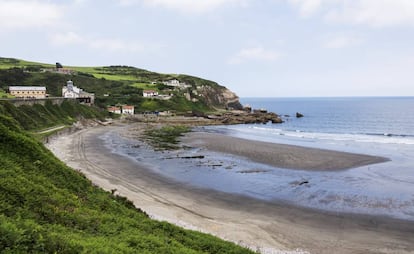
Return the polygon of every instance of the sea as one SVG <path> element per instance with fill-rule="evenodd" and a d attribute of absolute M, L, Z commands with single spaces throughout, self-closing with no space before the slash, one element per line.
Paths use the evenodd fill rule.
<path fill-rule="evenodd" d="M 414 221 L 414 97 L 348 97 L 344 98 L 242 98 L 241 103 L 256 109 L 264 109 L 279 114 L 285 122 L 281 124 L 253 124 L 210 126 L 196 127 L 194 131 L 219 133 L 239 138 L 283 144 L 297 145 L 305 147 L 318 148 L 386 157 L 390 161 L 339 171 L 311 171 L 279 168 L 255 162 L 243 157 L 203 150 L 198 148 L 173 151 L 155 151 L 141 144 L 137 146 L 136 141 L 123 137 L 116 133 L 107 132 L 102 138 L 108 147 L 115 152 L 131 158 L 155 172 L 186 185 L 243 195 L 270 202 L 284 202 L 292 205 L 331 212 L 365 214 L 390 217 Z M 202 154 L 203 159 L 185 160 L 179 158 L 185 156 L 189 157 Z M 295 117 L 298 111 L 305 116 L 300 118 Z M 302 186 L 296 183 L 305 182 Z"/>
<path fill-rule="evenodd" d="M 249 105 L 256 109 L 266 109 L 271 112 L 275 112 L 281 116 L 285 122 L 279 126 L 271 125 L 267 125 L 263 127 L 272 135 L 284 135 L 296 137 L 308 137 L 318 139 L 330 138 L 337 139 L 346 139 L 392 143 L 397 142 L 410 144 L 414 144 L 414 97 L 344 97 L 342 98 L 243 98 L 241 101 L 243 105 Z M 243 127 L 256 129 L 258 132 L 262 131 L 262 127 L 254 126 L 245 126 Z M 295 118 L 297 112 L 306 115 L 302 118 Z"/>

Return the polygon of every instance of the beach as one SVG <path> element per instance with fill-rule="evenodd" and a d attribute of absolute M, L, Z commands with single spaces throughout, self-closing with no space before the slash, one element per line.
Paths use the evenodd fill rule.
<path fill-rule="evenodd" d="M 130 199 L 138 207 L 155 219 L 164 220 L 187 228 L 209 233 L 265 253 L 414 253 L 414 222 L 385 217 L 323 211 L 294 206 L 283 202 L 261 200 L 243 195 L 232 194 L 185 184 L 152 171 L 145 164 L 118 153 L 113 152 L 100 137 L 109 131 L 121 133 L 125 136 L 131 135 L 131 129 L 140 129 L 140 124 L 129 125 L 117 123 L 111 126 L 87 128 L 73 133 L 59 135 L 49 140 L 48 147 L 57 157 L 75 170 L 82 172 L 96 185 Z M 258 162 L 296 170 L 327 170 L 334 171 L 387 161 L 387 158 L 360 154 L 346 153 L 284 145 L 279 145 L 245 140 L 212 133 L 200 133 L 194 132 L 183 138 L 183 143 L 189 146 L 242 156 Z"/>
<path fill-rule="evenodd" d="M 341 152 L 321 149 L 307 148 L 298 146 L 255 141 L 232 137 L 225 135 L 216 133 L 194 132 L 187 135 L 182 140 L 186 146 L 200 146 L 207 149 L 224 153 L 228 153 L 246 157 L 254 161 L 282 168 L 293 169 L 323 171 L 331 171 L 342 170 L 372 164 L 384 162 L 389 160 L 383 157 Z"/>

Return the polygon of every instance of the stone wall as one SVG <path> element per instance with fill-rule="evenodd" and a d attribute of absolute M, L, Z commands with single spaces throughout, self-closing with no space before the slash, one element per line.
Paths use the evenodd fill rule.
<path fill-rule="evenodd" d="M 61 105 L 63 101 L 68 100 L 72 100 L 76 101 L 77 100 L 73 98 L 53 97 L 49 97 L 47 98 L 39 99 L 29 98 L 25 98 L 5 99 L 0 99 L 2 100 L 6 100 L 11 103 L 18 107 L 22 105 L 28 105 L 33 106 L 31 105 L 38 104 L 45 105 L 46 100 L 47 101 L 51 101 L 53 104 L 57 105 Z"/>

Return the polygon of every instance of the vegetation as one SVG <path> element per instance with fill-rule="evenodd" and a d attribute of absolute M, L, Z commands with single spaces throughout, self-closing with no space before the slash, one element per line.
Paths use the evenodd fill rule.
<path fill-rule="evenodd" d="M 197 96 L 195 101 L 185 99 L 189 95 L 199 87 L 204 86 L 208 86 L 216 90 L 204 95 L 213 97 L 224 88 L 211 81 L 187 75 L 163 74 L 149 71 L 133 67 L 125 66 L 89 67 L 62 66 L 75 72 L 72 74 L 63 74 L 50 71 L 55 69 L 55 65 L 31 62 L 9 58 L 0 58 L 0 96 L 5 96 L 1 91 L 7 91 L 8 87 L 14 85 L 25 85 L 46 86 L 49 96 L 61 96 L 61 90 L 68 80 L 72 80 L 74 84 L 88 92 L 94 93 L 96 98 L 95 102 L 97 106 L 104 108 L 110 105 L 123 104 L 127 104 L 134 105 L 138 112 L 173 110 L 177 112 L 196 111 L 211 111 L 217 108 L 224 108 L 227 106 L 212 98 L 208 99 Z M 146 89 L 152 89 L 157 91 L 161 94 L 173 94 L 173 100 L 166 100 L 150 101 L 154 99 L 142 97 L 142 92 Z M 161 83 L 170 79 L 176 79 L 181 82 L 186 83 L 189 87 L 178 89 Z"/>
<path fill-rule="evenodd" d="M 39 130 L 59 125 L 70 125 L 78 120 L 80 118 L 91 118 L 103 120 L 110 115 L 108 112 L 94 107 L 87 107 L 76 102 L 67 100 L 62 102 L 60 106 L 53 105 L 51 101 L 46 101 L 45 105 L 37 104 L 31 106 L 27 105 L 23 105 L 19 107 L 16 107 L 12 104 L 6 101 L 0 101 L 0 114 L 13 118 L 24 130 Z"/>
<path fill-rule="evenodd" d="M 0 89 L 0 98 L 12 98 L 15 97 L 11 95 L 6 92 L 2 89 Z"/>
<path fill-rule="evenodd" d="M 232 243 L 223 241 L 213 236 L 183 229 L 167 223 L 151 220 L 144 212 L 135 208 L 131 202 L 124 198 L 105 191 L 95 186 L 81 174 L 69 168 L 58 159 L 28 132 L 29 130 L 69 123 L 79 118 L 103 117 L 102 113 L 93 108 L 71 103 L 64 103 L 60 106 L 52 104 L 16 107 L 7 102 L 0 102 L 0 252 L 5 253 L 252 253 Z M 175 126 L 168 134 L 177 135 L 177 130 L 186 130 Z"/>
<path fill-rule="evenodd" d="M 176 145 L 179 143 L 178 138 L 182 136 L 185 133 L 191 131 L 190 127 L 186 126 L 178 125 L 169 125 L 156 129 L 149 129 L 145 132 L 145 136 L 149 143 L 157 149 L 162 150 L 172 150 L 180 148 Z"/>

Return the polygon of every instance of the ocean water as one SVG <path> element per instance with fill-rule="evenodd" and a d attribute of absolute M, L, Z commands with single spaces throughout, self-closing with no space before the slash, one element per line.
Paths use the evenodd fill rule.
<path fill-rule="evenodd" d="M 413 143 L 414 137 L 414 97 L 375 97 L 371 98 L 363 97 L 352 97 L 348 98 L 245 98 L 240 101 L 244 104 L 248 104 L 255 108 L 264 108 L 269 111 L 278 113 L 286 122 L 278 126 L 273 125 L 269 125 L 264 128 L 272 129 L 274 133 L 297 136 L 297 133 L 303 133 L 299 135 L 325 136 L 327 135 L 332 138 L 347 138 L 369 140 L 373 140 L 381 142 L 390 142 Z M 306 117 L 297 119 L 295 116 L 296 112 L 302 113 Z"/>
<path fill-rule="evenodd" d="M 199 127 L 194 131 L 215 132 L 246 139 L 358 153 L 387 157 L 391 161 L 336 172 L 295 170 L 274 167 L 250 161 L 249 159 L 229 154 L 218 153 L 195 148 L 168 152 L 156 152 L 142 144 L 137 146 L 138 141 L 125 138 L 114 132 L 109 132 L 101 137 L 114 152 L 130 157 L 158 173 L 187 185 L 245 195 L 271 202 L 283 201 L 294 205 L 329 211 L 366 214 L 386 216 L 414 221 L 414 97 L 410 98 L 318 98 L 270 99 L 242 98 L 242 104 L 249 104 L 254 108 L 264 108 L 282 115 L 285 122 L 281 124 L 262 124 L 211 126 Z M 178 157 L 197 155 L 205 155 L 204 159 L 184 160 Z M 296 111 L 304 114 L 304 118 L 295 118 Z M 308 181 L 306 185 L 296 185 L 303 181 Z"/>

